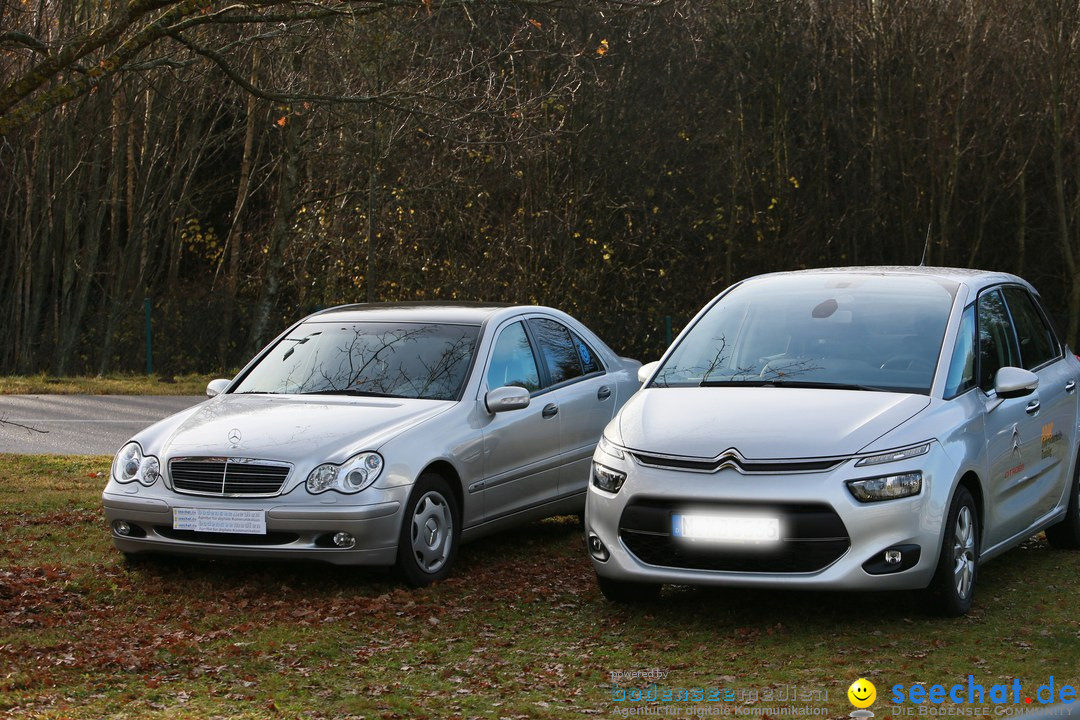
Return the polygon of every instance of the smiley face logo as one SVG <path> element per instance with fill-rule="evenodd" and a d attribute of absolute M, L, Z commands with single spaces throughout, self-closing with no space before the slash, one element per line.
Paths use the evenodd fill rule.
<path fill-rule="evenodd" d="M 851 704 L 857 708 L 866 708 L 873 704 L 876 698 L 876 689 L 874 685 L 863 677 L 852 683 L 848 690 L 848 697 Z"/>

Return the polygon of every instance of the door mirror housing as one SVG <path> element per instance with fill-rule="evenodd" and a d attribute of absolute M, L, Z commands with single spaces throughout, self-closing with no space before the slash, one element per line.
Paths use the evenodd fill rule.
<path fill-rule="evenodd" d="M 638 382 L 644 384 L 653 374 L 659 365 L 659 361 L 653 361 L 640 366 L 637 371 L 637 376 Z"/>
<path fill-rule="evenodd" d="M 487 409 L 492 414 L 509 411 L 523 409 L 529 406 L 531 398 L 530 393 L 527 389 L 516 386 L 504 386 L 487 392 L 484 397 L 484 402 Z"/>
<path fill-rule="evenodd" d="M 994 388 L 998 397 L 1002 399 L 1007 399 L 1026 396 L 1035 391 L 1039 384 L 1039 378 L 1035 373 L 1021 368 L 1007 366 L 999 369 L 995 375 Z"/>
<path fill-rule="evenodd" d="M 231 380 L 227 379 L 214 379 L 207 384 L 206 391 L 207 398 L 212 398 L 220 394 L 226 390 L 231 383 Z"/>

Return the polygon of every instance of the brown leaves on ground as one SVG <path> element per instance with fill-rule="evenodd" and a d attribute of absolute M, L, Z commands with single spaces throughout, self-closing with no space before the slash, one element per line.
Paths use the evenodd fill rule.
<path fill-rule="evenodd" d="M 101 508 L 75 508 L 45 513 L 25 512 L 0 512 L 0 534 L 14 527 L 49 526 L 60 529 L 67 528 L 75 525 L 98 522 L 104 515 Z"/>
<path fill-rule="evenodd" d="M 68 589 L 70 574 L 62 568 L 55 566 L 15 567 L 0 570 L 0 625 L 5 627 L 20 626 L 51 627 L 67 614 L 79 612 L 83 604 L 81 595 Z"/>
<path fill-rule="evenodd" d="M 29 703 L 50 702 L 91 676 L 101 678 L 102 689 L 121 687 L 134 676 L 147 694 L 192 682 L 217 688 L 214 693 L 237 702 L 266 703 L 265 686 L 271 674 L 308 687 L 328 673 L 354 664 L 358 693 L 391 704 L 405 692 L 436 709 L 445 694 L 460 698 L 544 689 L 571 697 L 582 670 L 563 657 L 543 657 L 517 647 L 517 628 L 506 628 L 500 615 L 508 611 L 528 621 L 530 633 L 549 625 L 554 630 L 595 591 L 591 568 L 581 546 L 579 525 L 571 519 L 540 523 L 461 548 L 457 573 L 445 582 L 420 590 L 409 589 L 386 571 L 308 563 L 270 563 L 160 557 L 128 563 L 108 552 L 113 562 L 64 565 L 12 566 L 0 569 L 0 631 L 11 640 L 0 646 L 0 662 L 10 669 L 0 681 L 0 691 Z M 31 532 L 82 534 L 86 524 L 102 525 L 99 510 L 76 509 L 59 512 L 0 515 L 0 526 L 31 528 Z M 307 645 L 308 638 L 326 638 L 325 629 L 340 634 L 340 643 L 324 656 Z M 434 688 L 410 688 L 413 675 L 433 679 Z M 464 658 L 448 666 L 442 658 L 461 647 Z M 106 529 L 93 526 L 93 531 L 107 544 Z M 522 676 L 522 662 L 533 677 Z"/>

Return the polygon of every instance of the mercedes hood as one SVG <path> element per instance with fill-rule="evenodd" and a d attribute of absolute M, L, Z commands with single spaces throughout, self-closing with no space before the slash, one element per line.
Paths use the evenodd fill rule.
<path fill-rule="evenodd" d="M 155 425 L 136 436 L 148 453 L 160 453 L 168 457 L 187 456 L 226 456 L 301 462 L 306 460 L 340 462 L 359 451 L 374 450 L 401 432 L 437 415 L 453 406 L 454 402 L 391 398 L 319 397 L 291 395 L 222 395 Z"/>

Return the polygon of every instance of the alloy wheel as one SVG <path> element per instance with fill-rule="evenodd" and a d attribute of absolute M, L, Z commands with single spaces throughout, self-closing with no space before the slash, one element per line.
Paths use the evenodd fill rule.
<path fill-rule="evenodd" d="M 957 594 L 961 599 L 966 599 L 971 591 L 975 569 L 975 533 L 971 510 L 967 505 L 960 507 L 954 529 L 953 555 L 954 559 L 954 577 Z"/>

